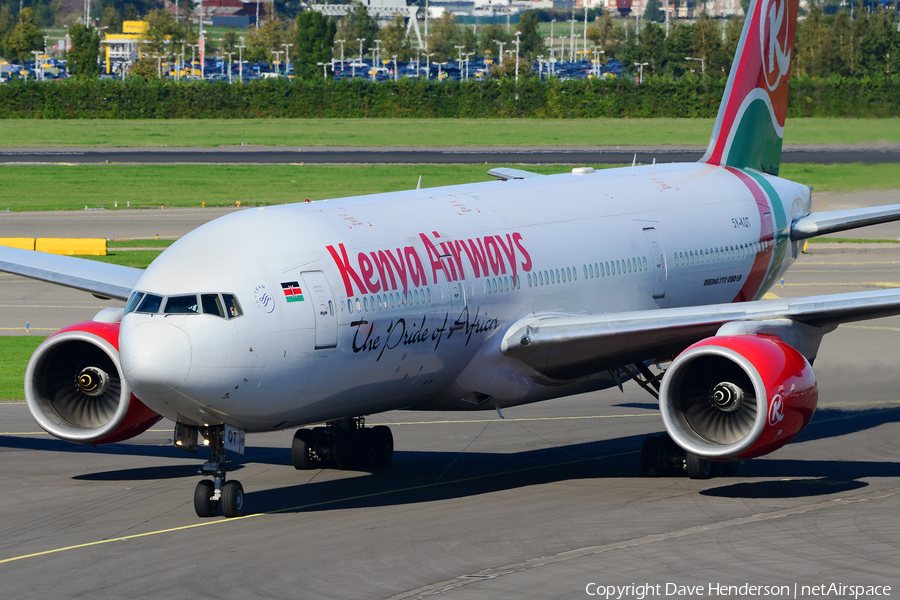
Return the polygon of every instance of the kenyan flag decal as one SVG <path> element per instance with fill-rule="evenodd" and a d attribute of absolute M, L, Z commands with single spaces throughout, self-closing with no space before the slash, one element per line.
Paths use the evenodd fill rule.
<path fill-rule="evenodd" d="M 300 302 L 304 300 L 303 294 L 298 281 L 291 282 L 285 282 L 281 283 L 286 300 L 288 303 L 295 302 Z"/>

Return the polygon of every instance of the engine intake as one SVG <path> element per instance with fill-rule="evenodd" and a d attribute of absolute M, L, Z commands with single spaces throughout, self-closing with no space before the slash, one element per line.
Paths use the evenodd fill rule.
<path fill-rule="evenodd" d="M 660 407 L 665 426 L 672 439 L 685 450 L 706 458 L 728 460 L 739 460 L 768 454 L 787 443 L 806 427 L 815 412 L 817 401 L 817 384 L 811 366 L 799 352 L 778 338 L 759 335 L 711 337 L 691 346 L 676 358 L 666 373 L 660 392 Z"/>
<path fill-rule="evenodd" d="M 33 354 L 26 369 L 25 384 L 25 398 L 30 411 L 39 425 L 49 433 L 63 440 L 86 444 L 114 443 L 138 435 L 160 420 L 160 416 L 148 408 L 133 395 L 123 376 L 118 354 L 118 340 L 119 324 L 90 321 L 66 328 L 46 339 Z"/>

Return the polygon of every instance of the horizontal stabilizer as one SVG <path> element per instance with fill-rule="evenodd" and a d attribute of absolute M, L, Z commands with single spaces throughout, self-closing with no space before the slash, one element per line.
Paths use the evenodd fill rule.
<path fill-rule="evenodd" d="M 85 291 L 104 297 L 126 300 L 143 272 L 139 269 L 68 256 L 64 256 L 0 246 L 0 271 Z"/>
<path fill-rule="evenodd" d="M 900 204 L 867 208 L 812 213 L 794 222 L 791 229 L 791 239 L 796 241 L 831 233 L 839 232 L 867 226 L 900 220 Z"/>
<path fill-rule="evenodd" d="M 514 179 L 523 179 L 544 176 L 540 174 L 520 169 L 506 168 L 499 167 L 499 168 L 490 169 L 487 174 L 503 181 Z"/>

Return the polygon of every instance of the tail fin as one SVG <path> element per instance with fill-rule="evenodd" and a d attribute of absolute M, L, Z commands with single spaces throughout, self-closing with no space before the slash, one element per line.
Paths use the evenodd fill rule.
<path fill-rule="evenodd" d="M 752 0 L 739 43 L 707 151 L 701 161 L 711 164 L 754 169 L 774 175 L 778 174 L 780 163 L 793 48 L 799 0 Z"/>

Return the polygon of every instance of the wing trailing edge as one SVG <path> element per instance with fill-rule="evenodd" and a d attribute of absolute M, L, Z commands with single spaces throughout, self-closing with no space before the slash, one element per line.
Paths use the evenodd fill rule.
<path fill-rule="evenodd" d="M 823 335 L 840 324 L 900 314 L 900 288 L 872 291 L 789 299 L 768 300 L 598 315 L 534 315 L 523 319 L 512 325 L 501 340 L 500 349 L 501 354 L 520 360 L 545 376 L 561 380 L 569 380 L 618 366 L 674 355 L 700 340 L 717 334 L 722 327 L 730 323 L 744 321 L 759 322 L 786 319 L 811 327 L 820 328 Z"/>
<path fill-rule="evenodd" d="M 68 256 L 64 256 L 0 246 L 0 271 L 80 290 L 104 297 L 126 300 L 143 272 L 139 269 Z"/>

